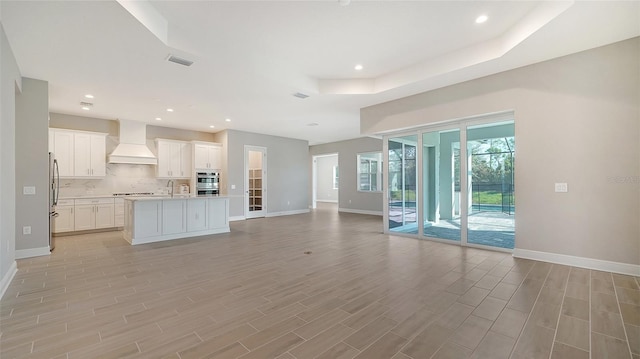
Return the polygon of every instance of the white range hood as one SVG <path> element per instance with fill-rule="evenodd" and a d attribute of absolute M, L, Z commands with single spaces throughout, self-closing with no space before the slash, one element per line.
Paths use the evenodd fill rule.
<path fill-rule="evenodd" d="M 119 143 L 113 152 L 108 156 L 108 163 L 142 164 L 157 165 L 157 159 L 149 149 L 146 144 L 146 124 L 141 122 L 125 120 L 119 120 Z"/>

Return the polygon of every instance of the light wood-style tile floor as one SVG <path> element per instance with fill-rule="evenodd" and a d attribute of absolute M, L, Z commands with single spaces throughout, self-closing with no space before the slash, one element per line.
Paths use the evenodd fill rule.
<path fill-rule="evenodd" d="M 132 247 L 123 240 L 119 232 L 64 237 L 57 240 L 57 247 L 52 256 L 18 261 L 19 271 L 0 304 L 0 358 L 299 358 L 395 358 L 640 358 L 640 294 L 638 278 L 540 262 L 513 259 L 511 255 L 426 241 L 383 235 L 380 217 L 338 213 L 334 210 L 322 209 L 309 214 L 232 222 L 232 233 Z"/>

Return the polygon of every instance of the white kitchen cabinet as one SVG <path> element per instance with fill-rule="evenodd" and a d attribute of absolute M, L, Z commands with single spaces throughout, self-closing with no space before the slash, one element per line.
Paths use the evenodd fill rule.
<path fill-rule="evenodd" d="M 59 173 L 61 177 L 74 177 L 74 131 L 50 130 L 53 134 L 51 137 L 53 138 L 53 153 L 58 163 Z"/>
<path fill-rule="evenodd" d="M 56 209 L 58 216 L 54 218 L 54 221 L 52 231 L 53 233 L 57 233 L 70 232 L 75 230 L 74 219 L 74 200 L 59 200 Z"/>
<path fill-rule="evenodd" d="M 109 228 L 115 227 L 114 212 L 114 204 L 113 203 L 109 204 L 102 204 L 96 205 L 96 219 L 95 221 L 96 229 Z"/>
<path fill-rule="evenodd" d="M 95 209 L 95 205 L 88 204 L 88 205 L 75 205 L 74 222 L 76 231 L 87 230 L 95 229 L 96 222 Z"/>
<path fill-rule="evenodd" d="M 114 201 L 114 226 L 117 227 L 123 227 L 124 225 L 124 217 L 125 212 L 124 199 L 122 198 L 115 198 Z"/>
<path fill-rule="evenodd" d="M 193 161 L 195 170 L 221 170 L 221 153 L 222 149 L 220 144 L 210 143 L 194 142 L 194 152 Z"/>
<path fill-rule="evenodd" d="M 204 198 L 199 198 L 187 201 L 187 232 L 202 231 L 207 229 L 207 222 L 208 200 Z"/>
<path fill-rule="evenodd" d="M 78 132 L 74 134 L 74 177 L 104 177 L 106 174 L 106 137 L 102 134 L 94 134 Z"/>
<path fill-rule="evenodd" d="M 49 131 L 49 150 L 53 152 L 58 164 L 61 177 L 104 177 L 106 174 L 106 134 L 80 131 L 67 130 L 51 128 Z"/>
<path fill-rule="evenodd" d="M 75 212 L 74 217 L 75 227 L 75 231 L 109 228 L 115 227 L 114 214 L 114 198 L 99 198 L 95 199 L 75 199 Z"/>
<path fill-rule="evenodd" d="M 162 235 L 168 235 L 182 233 L 186 232 L 186 200 L 162 200 Z"/>
<path fill-rule="evenodd" d="M 160 236 L 162 235 L 162 226 L 163 208 L 161 200 L 147 200 L 143 201 L 127 201 L 125 205 L 125 212 L 126 217 L 125 222 L 125 234 L 126 238 L 150 238 Z"/>
<path fill-rule="evenodd" d="M 208 228 L 211 230 L 221 228 L 229 228 L 229 222 L 228 220 L 229 216 L 229 200 L 223 197 L 221 198 L 208 198 Z"/>
<path fill-rule="evenodd" d="M 192 176 L 191 157 L 191 147 L 190 143 L 179 141 L 166 140 L 157 138 L 156 143 L 158 154 L 157 177 L 162 178 L 189 178 Z"/>

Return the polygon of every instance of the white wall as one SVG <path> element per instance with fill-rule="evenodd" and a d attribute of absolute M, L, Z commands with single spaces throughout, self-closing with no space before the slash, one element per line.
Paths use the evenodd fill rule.
<path fill-rule="evenodd" d="M 326 154 L 337 153 L 339 157 L 339 167 L 340 171 L 339 182 L 339 211 L 379 214 L 381 215 L 383 210 L 382 193 L 378 192 L 364 192 L 358 191 L 357 184 L 357 154 L 367 152 L 382 151 L 382 140 L 368 137 L 311 146 L 309 150 L 311 156 Z M 308 195 L 310 199 L 312 195 L 311 182 L 308 188 Z M 310 156 L 308 164 L 311 166 L 312 161 Z"/>
<path fill-rule="evenodd" d="M 333 155 L 329 156 L 317 157 L 316 170 L 316 201 L 338 202 L 339 189 L 333 189 L 333 168 L 338 165 L 338 155 Z"/>
<path fill-rule="evenodd" d="M 15 251 L 15 205 L 16 201 L 15 182 L 15 97 L 21 86 L 21 76 L 16 61 L 1 24 L 0 25 L 0 147 L 0 299 L 16 272 Z"/>
<path fill-rule="evenodd" d="M 16 126 L 15 131 L 16 141 L 15 145 L 16 163 L 15 182 L 16 188 L 16 249 L 18 258 L 28 256 L 49 254 L 49 196 L 48 123 L 48 82 L 34 79 L 22 78 L 22 92 L 16 96 Z M 34 186 L 36 194 L 32 195 L 23 195 L 23 186 Z M 24 235 L 22 230 L 24 226 L 31 226 L 31 234 Z"/>
<path fill-rule="evenodd" d="M 361 128 L 364 133 L 370 134 L 509 110 L 514 110 L 517 149 L 516 168 L 516 255 L 559 260 L 595 259 L 609 262 L 640 265 L 640 65 L 640 37 L 437 90 L 361 109 Z M 554 193 L 554 182 L 568 182 L 569 193 Z"/>
<path fill-rule="evenodd" d="M 244 217 L 244 177 L 244 146 L 249 145 L 267 148 L 267 158 L 266 162 L 267 174 L 267 216 L 308 211 L 308 200 L 307 191 L 310 180 L 310 169 L 308 165 L 309 146 L 307 141 L 233 130 L 227 130 L 216 136 L 216 141 L 226 145 L 226 157 L 223 152 L 223 160 L 221 184 L 221 192 L 229 196 L 230 200 L 230 217 Z M 235 184 L 235 189 L 230 188 Z"/>

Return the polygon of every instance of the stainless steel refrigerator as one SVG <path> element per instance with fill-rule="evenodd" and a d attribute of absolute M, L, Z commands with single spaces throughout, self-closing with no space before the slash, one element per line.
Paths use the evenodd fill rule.
<path fill-rule="evenodd" d="M 52 235 L 55 217 L 57 217 L 56 206 L 58 201 L 59 195 L 59 170 L 58 163 L 53 153 L 49 152 L 49 221 L 49 240 L 50 252 L 55 248 L 55 241 Z"/>

